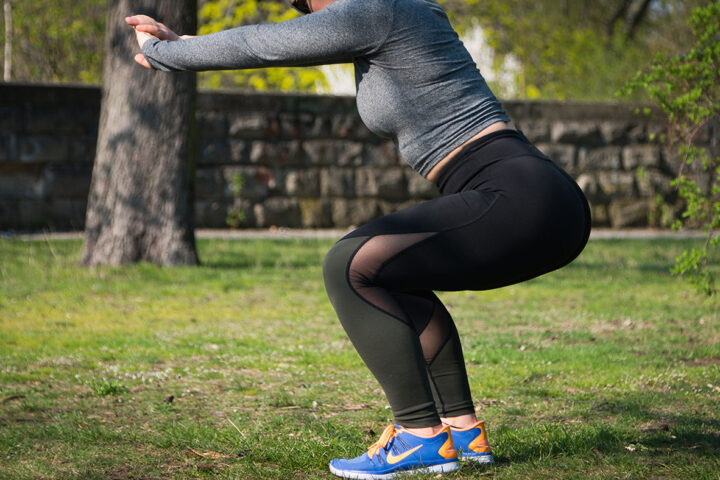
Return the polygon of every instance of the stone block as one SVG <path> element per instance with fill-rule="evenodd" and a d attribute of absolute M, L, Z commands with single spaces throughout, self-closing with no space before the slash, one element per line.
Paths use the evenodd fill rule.
<path fill-rule="evenodd" d="M 398 202 L 390 201 L 379 201 L 378 206 L 380 211 L 380 215 L 387 215 L 416 205 L 421 202 L 412 199 Z"/>
<path fill-rule="evenodd" d="M 602 171 L 596 173 L 596 177 L 601 190 L 605 195 L 615 197 L 629 197 L 633 196 L 635 192 L 634 183 L 634 174 L 630 172 L 614 171 Z"/>
<path fill-rule="evenodd" d="M 598 184 L 595 174 L 589 173 L 584 173 L 579 175 L 576 182 L 581 188 L 588 199 L 588 200 L 602 198 L 603 196 Z"/>
<path fill-rule="evenodd" d="M 303 197 L 319 197 L 321 192 L 320 185 L 320 172 L 316 169 L 295 169 L 284 172 L 283 178 L 284 193 L 290 196 Z"/>
<path fill-rule="evenodd" d="M 221 113 L 212 111 L 206 112 L 199 111 L 197 115 L 198 129 L 200 137 L 205 140 L 220 138 L 225 138 L 228 134 L 229 127 L 226 115 Z"/>
<path fill-rule="evenodd" d="M 670 184 L 672 177 L 656 169 L 644 169 L 641 171 L 635 171 L 636 183 L 639 194 L 644 197 L 652 197 L 656 194 L 660 194 L 664 196 L 669 194 L 673 189 Z"/>
<path fill-rule="evenodd" d="M 31 172 L 3 172 L 0 176 L 0 198 L 3 202 L 6 199 L 32 199 L 39 200 L 45 197 L 45 184 L 41 176 L 32 174 Z"/>
<path fill-rule="evenodd" d="M 345 199 L 339 198 L 331 200 L 331 212 L 332 224 L 337 228 L 342 228 L 362 225 L 377 217 L 380 213 L 378 201 L 373 199 Z"/>
<path fill-rule="evenodd" d="M 43 179 L 45 186 L 45 193 L 49 198 L 59 197 L 71 199 L 87 199 L 90 187 L 92 171 L 91 166 L 55 165 L 49 165 L 44 168 L 43 175 Z"/>
<path fill-rule="evenodd" d="M 644 125 L 644 137 L 635 141 L 639 142 L 643 142 L 647 141 L 654 142 L 661 142 L 661 137 L 667 133 L 667 125 L 664 123 L 658 123 L 652 122 Z"/>
<path fill-rule="evenodd" d="M 337 114 L 332 116 L 331 121 L 331 133 L 332 137 L 337 138 L 368 139 L 377 138 L 375 134 L 368 129 L 357 114 L 353 113 L 354 114 Z"/>
<path fill-rule="evenodd" d="M 304 198 L 298 200 L 301 216 L 303 228 L 328 228 L 333 226 L 332 221 L 332 200 L 326 200 L 315 198 Z"/>
<path fill-rule="evenodd" d="M 337 155 L 336 165 L 341 166 L 360 166 L 363 162 L 363 144 L 359 142 L 352 142 L 336 141 Z"/>
<path fill-rule="evenodd" d="M 516 123 L 516 127 L 521 130 L 524 135 L 533 143 L 538 143 L 549 142 L 551 137 L 550 138 L 551 127 L 549 122 L 542 120 L 525 120 Z"/>
<path fill-rule="evenodd" d="M 313 131 L 315 124 L 315 116 L 310 113 L 301 112 L 297 113 L 282 113 L 277 117 L 280 124 L 280 136 L 283 138 L 307 138 Z"/>
<path fill-rule="evenodd" d="M 328 168 L 320 171 L 320 192 L 323 197 L 355 197 L 355 188 L 354 171 L 350 169 Z"/>
<path fill-rule="evenodd" d="M 406 175 L 404 170 L 400 168 L 394 168 L 379 170 L 376 179 L 378 191 L 378 196 L 380 199 L 398 201 L 409 199 Z"/>
<path fill-rule="evenodd" d="M 47 206 L 48 224 L 51 228 L 64 229 L 72 229 L 81 230 L 84 228 L 85 216 L 87 204 L 87 200 L 77 199 L 59 198 L 55 197 L 48 200 Z"/>
<path fill-rule="evenodd" d="M 225 181 L 219 168 L 197 168 L 195 174 L 195 191 L 196 201 L 206 202 L 214 200 L 219 200 L 226 197 L 225 189 L 226 189 Z"/>
<path fill-rule="evenodd" d="M 240 198 L 236 198 L 227 205 L 226 204 L 225 227 L 238 228 L 242 228 L 255 227 L 257 220 L 254 211 L 254 207 L 251 201 Z"/>
<path fill-rule="evenodd" d="M 597 122 L 591 121 L 582 122 L 578 121 L 557 121 L 552 124 L 551 131 L 551 142 L 556 143 L 573 144 L 579 146 L 595 147 L 603 145 L 605 142 L 601 131 Z"/>
<path fill-rule="evenodd" d="M 363 197 L 373 196 L 377 196 L 378 192 L 377 169 L 369 167 L 363 167 L 365 168 L 360 168 L 355 171 L 355 189 L 356 195 Z"/>
<path fill-rule="evenodd" d="M 280 133 L 280 126 L 278 118 L 271 112 L 266 113 L 262 112 L 247 112 L 240 114 L 229 114 L 227 120 L 229 125 L 228 132 L 230 137 L 249 138 L 277 138 Z"/>
<path fill-rule="evenodd" d="M 383 199 L 390 200 L 404 200 L 408 198 L 408 194 L 407 179 L 405 174 L 406 170 L 401 168 L 378 168 L 366 167 L 356 170 L 356 195 L 364 197 L 371 196 L 377 196 Z"/>
<path fill-rule="evenodd" d="M 330 116 L 321 114 L 315 116 L 312 126 L 306 133 L 306 138 L 327 138 L 332 137 L 332 121 Z"/>
<path fill-rule="evenodd" d="M 228 206 L 225 202 L 219 201 L 203 201 L 197 200 L 194 205 L 195 209 L 195 222 L 197 228 L 227 228 L 227 212 Z"/>
<path fill-rule="evenodd" d="M 362 165 L 386 167 L 405 163 L 400 160 L 398 151 L 392 142 L 383 142 L 381 143 L 367 143 L 363 146 L 362 159 Z"/>
<path fill-rule="evenodd" d="M 20 200 L 17 202 L 18 212 L 18 227 L 24 229 L 39 229 L 45 227 L 47 224 L 47 219 L 44 202 L 37 200 Z"/>
<path fill-rule="evenodd" d="M 79 163 L 92 165 L 95 159 L 97 138 L 96 136 L 88 135 L 78 135 L 69 138 L 69 161 L 73 163 Z"/>
<path fill-rule="evenodd" d="M 592 226 L 610 226 L 610 221 L 607 205 L 604 203 L 594 203 L 591 201 L 589 201 L 591 213 Z"/>
<path fill-rule="evenodd" d="M 625 145 L 631 142 L 631 137 L 637 134 L 636 130 L 636 125 L 627 121 L 602 121 L 599 126 L 601 133 L 605 143 L 611 145 Z"/>
<path fill-rule="evenodd" d="M 581 148 L 578 153 L 578 169 L 581 171 L 606 170 L 621 170 L 621 159 L 622 149 L 618 146 L 607 146 L 588 150 Z"/>
<path fill-rule="evenodd" d="M 4 105 L 0 107 L 0 131 L 5 132 L 18 132 L 23 130 L 22 117 L 22 107 L 15 105 L 4 106 Z"/>
<path fill-rule="evenodd" d="M 637 144 L 626 146 L 622 151 L 622 162 L 625 169 L 632 170 L 639 166 L 651 168 L 659 168 L 662 160 L 661 146 L 654 144 Z"/>
<path fill-rule="evenodd" d="M 18 136 L 19 152 L 19 161 L 27 163 L 63 162 L 67 160 L 69 155 L 69 146 L 68 137 L 52 135 L 24 135 Z"/>
<path fill-rule="evenodd" d="M 303 142 L 303 149 L 306 154 L 310 164 L 315 165 L 357 166 L 362 165 L 363 161 L 363 146 L 360 142 L 340 140 L 310 140 Z"/>
<path fill-rule="evenodd" d="M 224 196 L 227 198 L 240 197 L 257 201 L 261 200 L 278 191 L 278 183 L 276 179 L 276 170 L 263 166 L 254 166 L 252 167 L 226 167 L 222 169 L 222 175 L 224 183 Z M 240 192 L 235 191 L 238 184 L 235 179 L 239 175 L 239 180 Z"/>
<path fill-rule="evenodd" d="M 9 230 L 22 229 L 23 227 L 18 210 L 18 202 L 15 200 L 0 198 L 0 231 Z"/>
<path fill-rule="evenodd" d="M 0 162 L 11 161 L 19 161 L 18 140 L 18 135 L 14 133 L 0 133 Z"/>
<path fill-rule="evenodd" d="M 300 146 L 300 142 L 296 141 L 281 142 L 253 141 L 250 148 L 250 162 L 254 164 L 259 164 L 270 167 L 281 167 L 293 165 L 302 165 L 306 163 L 306 150 Z"/>
<path fill-rule="evenodd" d="M 418 199 L 431 199 L 439 196 L 439 191 L 435 184 L 429 181 L 414 171 L 406 170 L 407 188 L 408 194 L 411 198 Z"/>
<path fill-rule="evenodd" d="M 262 204 L 258 204 L 254 205 L 253 209 L 257 222 L 257 227 L 268 227 L 275 226 L 279 227 L 298 228 L 302 226 L 302 218 L 297 198 L 275 197 L 269 198 Z"/>
<path fill-rule="evenodd" d="M 52 106 L 38 105 L 27 106 L 23 116 L 25 127 L 24 132 L 32 134 L 79 134 L 97 132 L 98 112 L 96 109 L 84 108 L 76 108 L 71 106 L 55 105 Z"/>
<path fill-rule="evenodd" d="M 714 139 L 717 145 L 717 139 L 720 138 L 720 126 L 716 117 L 715 121 L 710 121 L 704 125 L 696 135 L 696 143 L 703 145 L 709 145 Z"/>
<path fill-rule="evenodd" d="M 228 142 L 230 153 L 229 160 L 234 163 L 249 163 L 250 159 L 250 149 L 249 142 L 243 140 L 235 139 L 230 139 Z"/>
<path fill-rule="evenodd" d="M 554 162 L 569 173 L 573 174 L 576 169 L 576 165 L 577 147 L 569 144 L 545 144 L 541 143 L 535 146 L 544 154 L 550 158 Z"/>
<path fill-rule="evenodd" d="M 652 200 L 623 199 L 619 199 L 611 201 L 608 209 L 610 225 L 614 228 L 643 227 L 648 225 L 649 215 L 652 208 Z"/>
<path fill-rule="evenodd" d="M 229 163 L 230 157 L 230 149 L 227 139 L 201 139 L 199 146 L 198 165 L 213 165 Z"/>

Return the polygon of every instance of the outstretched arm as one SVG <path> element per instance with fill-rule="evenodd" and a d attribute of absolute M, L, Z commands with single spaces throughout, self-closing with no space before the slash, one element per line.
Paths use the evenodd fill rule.
<path fill-rule="evenodd" d="M 353 57 L 370 53 L 383 43 L 389 32 L 392 21 L 388 0 L 339 0 L 326 8 L 311 14 L 281 23 L 245 26 L 197 37 L 179 37 L 171 31 L 166 32 L 160 26 L 136 27 L 143 58 L 151 68 L 166 71 L 190 70 L 194 71 L 255 68 L 274 66 L 305 66 L 352 61 Z"/>

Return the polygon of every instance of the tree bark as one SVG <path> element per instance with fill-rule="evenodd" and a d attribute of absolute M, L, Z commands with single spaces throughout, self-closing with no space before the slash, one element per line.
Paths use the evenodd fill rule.
<path fill-rule="evenodd" d="M 134 62 L 133 57 L 139 50 L 133 29 L 124 22 L 124 17 L 133 14 L 146 14 L 164 23 L 179 34 L 193 34 L 197 27 L 197 0 L 110 0 L 106 32 L 103 94 L 96 155 L 87 209 L 85 239 L 82 263 L 87 266 L 102 264 L 118 265 L 144 261 L 165 265 L 196 264 L 198 260 L 195 247 L 193 209 L 194 194 L 193 190 L 197 137 L 195 114 L 197 98 L 195 72 L 167 73 L 147 70 Z"/>
<path fill-rule="evenodd" d="M 3 78 L 5 82 L 10 82 L 12 78 L 12 13 L 10 0 L 4 0 L 3 9 L 4 14 L 5 34 L 4 57 L 4 61 Z"/>

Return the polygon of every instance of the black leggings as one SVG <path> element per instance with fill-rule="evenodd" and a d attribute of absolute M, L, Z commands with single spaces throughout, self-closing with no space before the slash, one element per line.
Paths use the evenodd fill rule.
<path fill-rule="evenodd" d="M 578 256 L 587 242 L 590 231 L 590 212 L 585 196 L 571 177 L 537 149 L 517 130 L 501 130 L 482 137 L 465 147 L 443 168 L 438 184 L 442 196 L 377 219 L 355 230 L 336 243 L 325 258 L 324 275 L 327 292 L 343 326 L 361 357 L 384 389 L 398 424 L 408 427 L 427 427 L 440 423 L 439 418 L 474 413 L 458 332 L 450 315 L 433 291 L 486 290 L 521 282 L 562 267 Z"/>

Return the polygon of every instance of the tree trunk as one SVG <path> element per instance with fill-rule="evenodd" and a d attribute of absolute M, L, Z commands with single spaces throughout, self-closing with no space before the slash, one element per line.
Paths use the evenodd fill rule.
<path fill-rule="evenodd" d="M 195 247 L 193 212 L 193 190 L 197 135 L 195 115 L 197 94 L 195 72 L 166 73 L 147 70 L 134 62 L 133 57 L 139 50 L 133 29 L 124 22 L 124 17 L 133 14 L 146 14 L 164 23 L 179 34 L 193 34 L 197 27 L 197 0 L 110 0 L 106 32 L 103 94 L 96 155 L 88 203 L 84 249 L 82 259 L 84 265 L 110 264 L 117 265 L 146 261 L 164 265 L 197 264 L 198 260 Z"/>
<path fill-rule="evenodd" d="M 10 82 L 12 77 L 12 13 L 10 0 L 4 0 L 3 9 L 4 14 L 5 34 L 3 78 L 5 82 Z"/>

